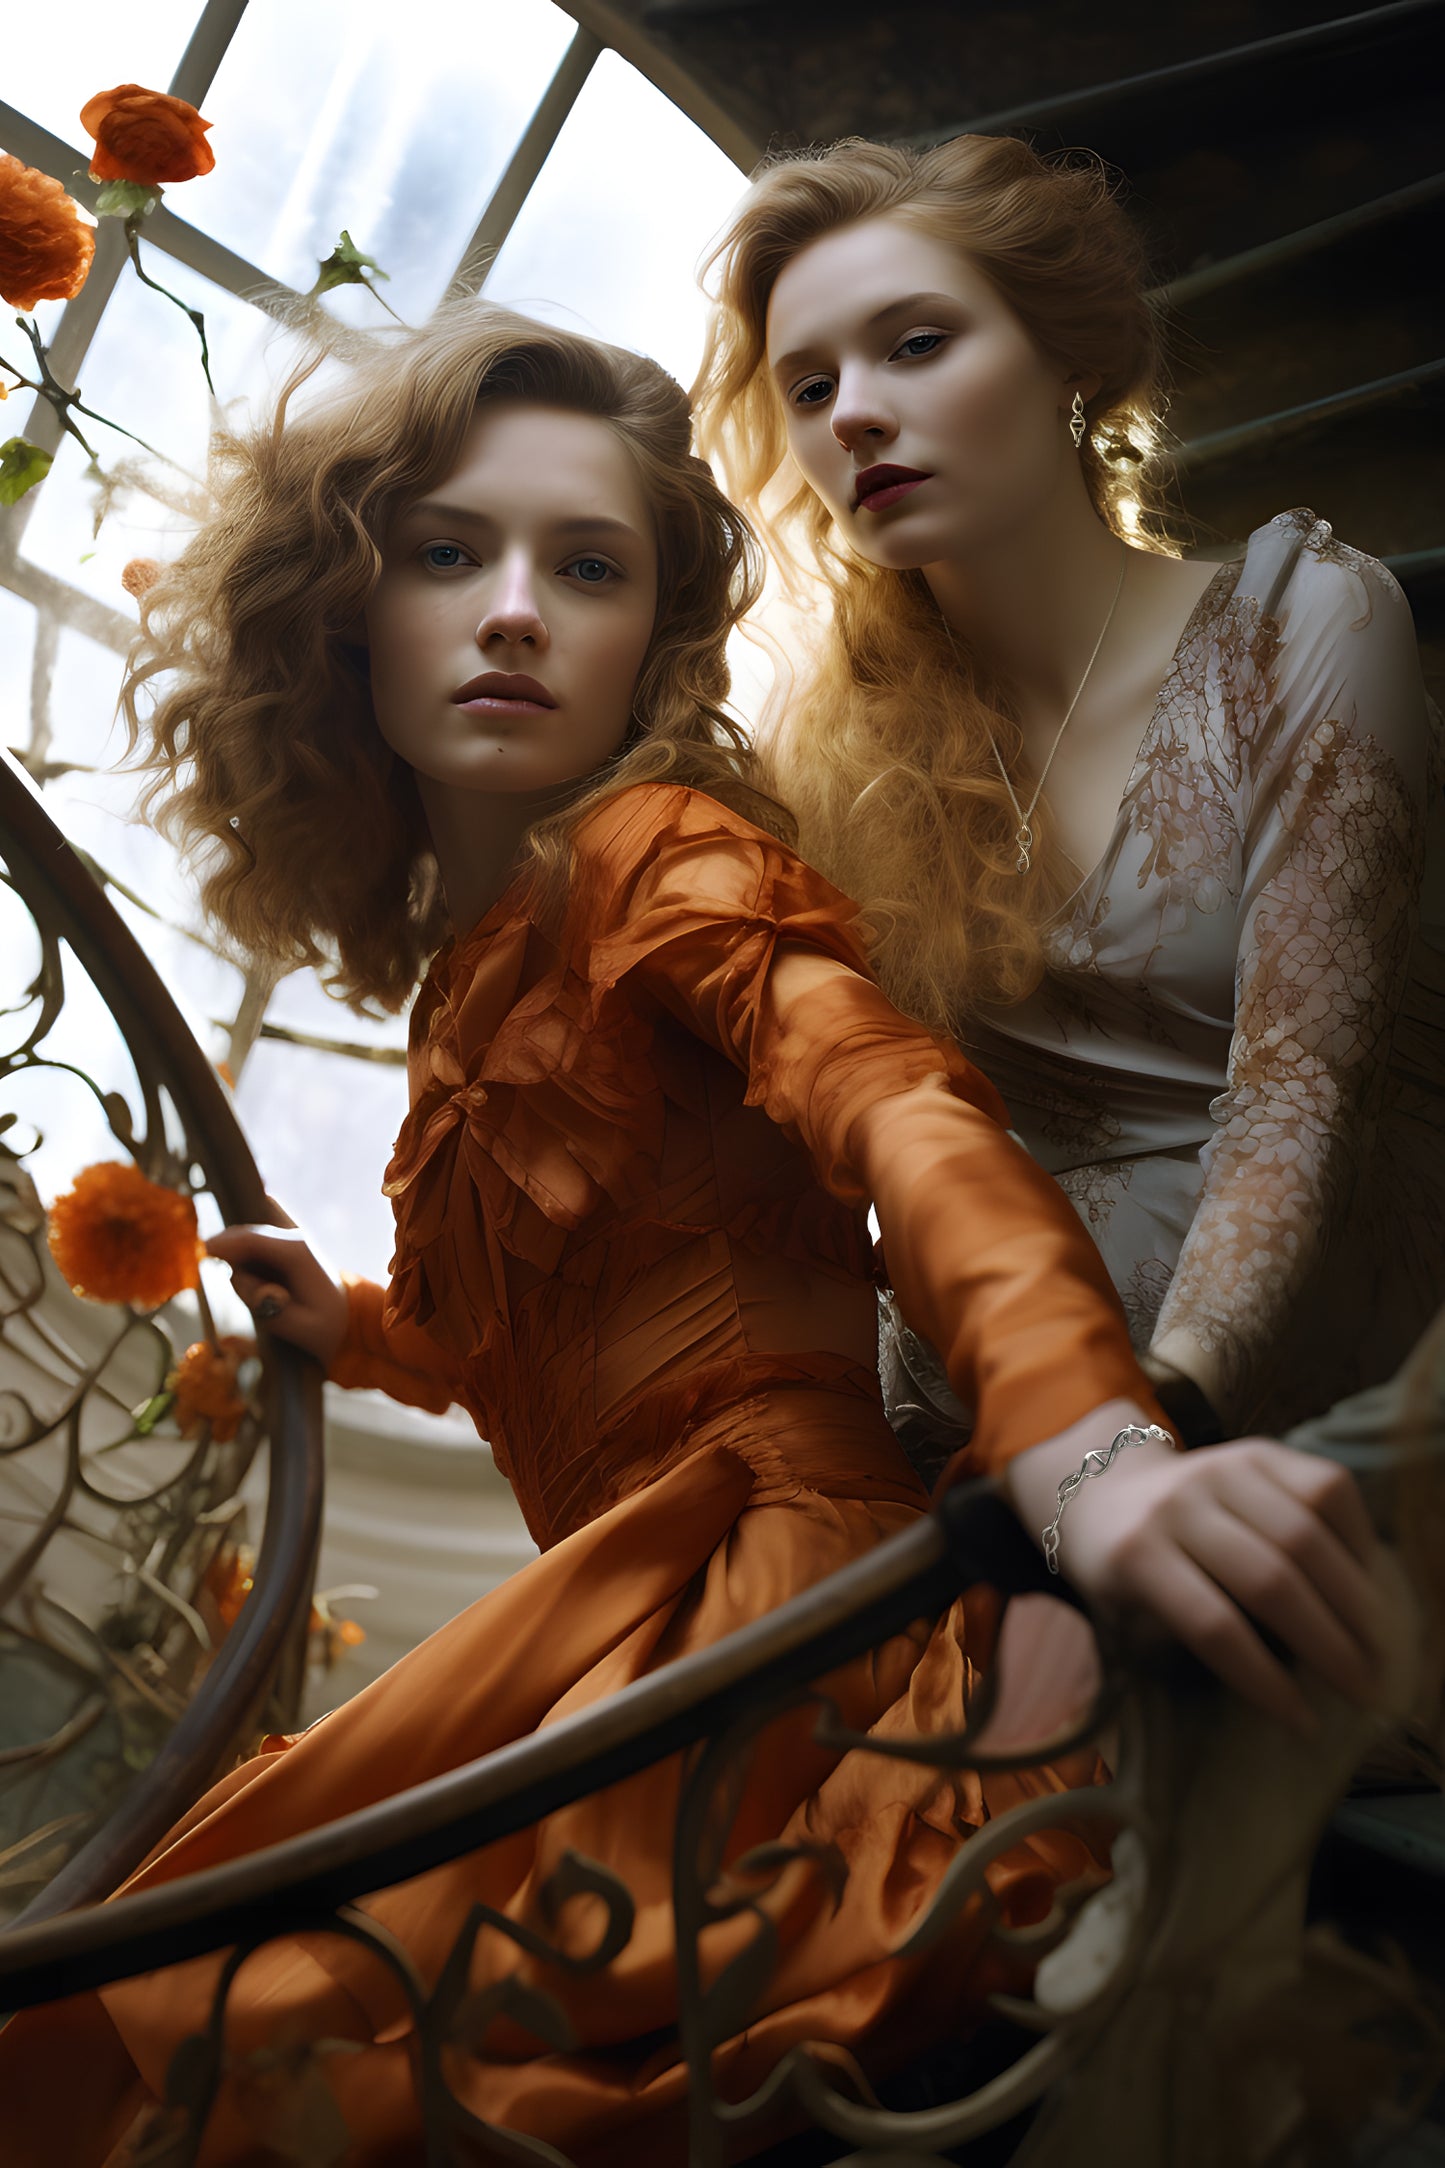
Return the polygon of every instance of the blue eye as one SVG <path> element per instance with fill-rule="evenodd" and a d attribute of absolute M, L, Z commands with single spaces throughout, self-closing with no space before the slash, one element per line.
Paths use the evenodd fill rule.
<path fill-rule="evenodd" d="M 897 350 L 897 354 L 913 358 L 917 358 L 932 352 L 942 343 L 944 334 L 918 333 L 909 336 Z"/>
<path fill-rule="evenodd" d="M 422 562 L 429 570 L 448 571 L 459 568 L 470 561 L 460 546 L 455 544 L 440 542 L 424 546 L 419 553 Z"/>
<path fill-rule="evenodd" d="M 618 576 L 614 568 L 605 561 L 594 557 L 581 557 L 564 568 L 572 573 L 585 584 L 601 585 Z"/>
<path fill-rule="evenodd" d="M 833 384 L 831 379 L 821 377 L 810 381 L 799 387 L 792 395 L 792 405 L 797 406 L 808 406 L 821 403 L 831 395 Z"/>

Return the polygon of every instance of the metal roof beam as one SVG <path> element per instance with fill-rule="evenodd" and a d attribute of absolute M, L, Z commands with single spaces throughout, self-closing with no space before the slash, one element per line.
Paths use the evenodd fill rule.
<path fill-rule="evenodd" d="M 578 27 L 488 201 L 460 259 L 449 290 L 456 293 L 480 291 L 570 113 L 604 47 L 602 41 L 585 28 Z"/>

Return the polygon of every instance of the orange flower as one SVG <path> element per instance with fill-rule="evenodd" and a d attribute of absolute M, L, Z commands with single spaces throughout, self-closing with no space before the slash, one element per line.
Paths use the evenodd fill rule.
<path fill-rule="evenodd" d="M 191 1345 L 166 1379 L 166 1388 L 175 1395 L 174 1416 L 183 1435 L 193 1435 L 204 1421 L 210 1423 L 211 1437 L 221 1444 L 233 1439 L 247 1410 L 247 1402 L 236 1386 L 240 1365 L 255 1352 L 256 1341 L 248 1337 L 222 1334 L 216 1347 L 205 1341 Z"/>
<path fill-rule="evenodd" d="M 211 172 L 216 161 L 204 135 L 211 125 L 185 100 L 132 83 L 121 85 L 92 97 L 81 110 L 80 121 L 97 145 L 90 172 L 97 181 L 128 181 L 144 184 L 181 182 Z"/>
<path fill-rule="evenodd" d="M 155 560 L 144 558 L 135 558 L 128 561 L 121 572 L 121 586 L 135 600 L 141 600 L 157 582 L 161 575 L 161 566 Z"/>
<path fill-rule="evenodd" d="M 201 1249 L 192 1199 L 152 1182 L 133 1164 L 108 1161 L 81 1171 L 72 1189 L 55 1200 L 49 1214 L 49 1244 L 57 1266 L 74 1291 L 88 1300 L 131 1304 L 140 1309 L 154 1309 L 184 1289 L 197 1286 Z"/>
<path fill-rule="evenodd" d="M 252 1588 L 255 1562 L 254 1550 L 247 1543 L 234 1546 L 227 1544 L 213 1558 L 204 1578 L 204 1589 L 214 1602 L 221 1625 L 228 1629 L 239 1615 Z"/>
<path fill-rule="evenodd" d="M 42 300 L 75 298 L 85 283 L 95 250 L 95 228 L 83 222 L 80 208 L 58 181 L 5 153 L 0 153 L 0 299 L 18 311 L 30 311 Z"/>

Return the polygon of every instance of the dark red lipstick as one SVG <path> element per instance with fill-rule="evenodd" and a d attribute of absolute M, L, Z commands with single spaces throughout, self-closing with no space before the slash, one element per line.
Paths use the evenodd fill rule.
<path fill-rule="evenodd" d="M 866 469 L 855 479 L 854 508 L 878 512 L 899 501 L 921 483 L 931 478 L 927 473 L 896 465 L 879 464 Z"/>

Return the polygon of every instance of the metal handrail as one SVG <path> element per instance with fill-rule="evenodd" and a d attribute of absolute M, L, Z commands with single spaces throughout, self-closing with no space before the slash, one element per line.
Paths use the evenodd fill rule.
<path fill-rule="evenodd" d="M 260 1341 L 269 1402 L 270 1474 L 266 1514 L 250 1596 L 207 1674 L 141 1783 L 20 1916 L 27 1924 L 102 1898 L 138 1863 L 205 1786 L 264 1698 L 290 1636 L 309 1602 L 321 1517 L 323 1474 L 320 1372 L 315 1362 L 263 1333 Z M 0 755 L 0 838 L 15 886 L 28 903 L 42 898 L 47 918 L 80 959 L 127 1042 L 151 1048 L 194 1154 L 226 1221 L 271 1221 L 274 1212 L 237 1117 L 210 1063 L 142 947 L 47 813 L 19 764 Z"/>
<path fill-rule="evenodd" d="M 597 1704 L 503 1748 L 361 1810 L 221 1866 L 41 1924 L 22 1923 L 0 1936 L 0 2008 L 16 2009 L 179 1962 L 253 1936 L 267 1914 L 313 1918 L 351 1899 L 400 1882 L 533 1824 L 542 1817 L 724 1729 L 739 1716 L 824 1676 L 923 1616 L 936 1615 L 965 1587 L 986 1582 L 1004 1595 L 1043 1591 L 1082 1609 L 1069 1584 L 1051 1576 L 1009 1507 L 989 1482 L 981 1481 L 948 1492 L 936 1511 L 771 1612 L 713 1644 L 657 1669 Z M 1095 1733 L 1111 1711 L 1098 1705 L 1065 1734 L 996 1757 L 1001 1769 L 1055 1759 Z M 970 1712 L 973 1732 L 987 1724 L 987 1687 Z M 987 1767 L 992 1759 L 970 1745 L 971 1766 Z"/>

